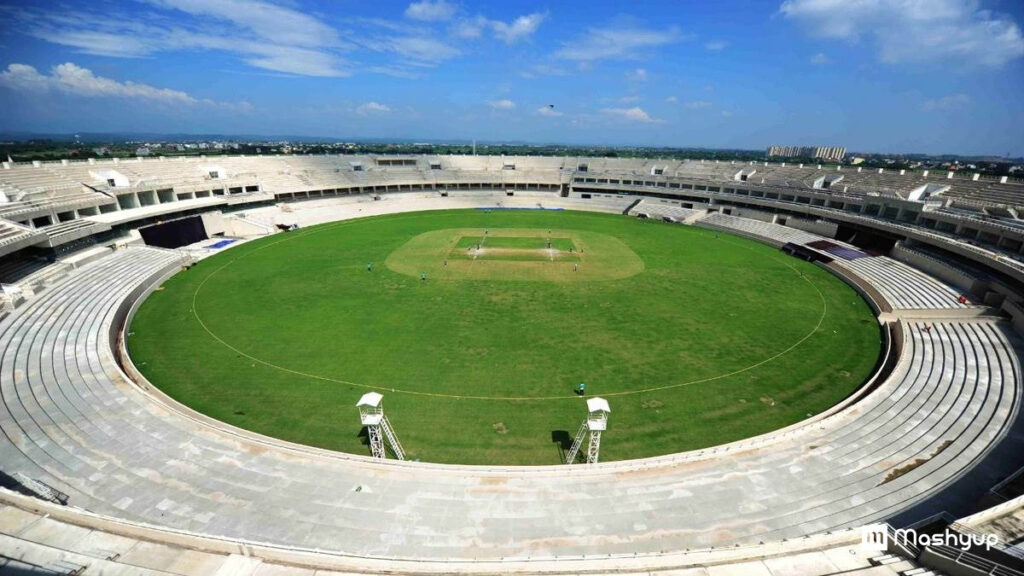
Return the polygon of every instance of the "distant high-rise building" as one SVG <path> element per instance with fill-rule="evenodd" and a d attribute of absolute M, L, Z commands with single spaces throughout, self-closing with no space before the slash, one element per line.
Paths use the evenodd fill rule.
<path fill-rule="evenodd" d="M 808 157 L 834 161 L 840 161 L 845 157 L 846 151 L 845 147 L 831 146 L 808 147 L 792 146 L 780 146 L 776 145 L 768 147 L 767 152 L 768 157 Z"/>
<path fill-rule="evenodd" d="M 840 161 L 845 157 L 846 151 L 845 147 L 831 146 L 825 146 L 821 147 L 817 147 L 814 151 L 813 157 L 826 160 Z"/>
<path fill-rule="evenodd" d="M 775 156 L 786 157 L 794 157 L 803 155 L 804 148 L 796 146 L 770 146 L 767 151 L 769 157 Z"/>

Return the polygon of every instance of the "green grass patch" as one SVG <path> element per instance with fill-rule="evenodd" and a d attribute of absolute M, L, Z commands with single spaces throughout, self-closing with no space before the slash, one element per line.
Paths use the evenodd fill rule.
<path fill-rule="evenodd" d="M 557 464 L 561 439 L 575 431 L 585 414 L 584 401 L 571 393 L 576 382 L 586 382 L 588 394 L 606 396 L 613 411 L 602 445 L 602 461 L 649 456 L 724 443 L 782 427 L 833 406 L 863 382 L 875 363 L 880 346 L 878 326 L 868 306 L 851 288 L 820 268 L 753 241 L 696 228 L 608 215 L 570 212 L 519 212 L 443 211 L 384 216 L 323 225 L 261 239 L 224 251 L 171 278 L 139 308 L 128 343 L 134 360 L 154 384 L 188 406 L 228 423 L 286 440 L 368 455 L 354 405 L 360 395 L 372 389 L 385 393 L 384 407 L 411 457 L 428 461 L 482 464 Z M 568 262 L 448 260 L 443 256 L 485 228 L 501 238 L 566 238 L 584 249 L 577 273 Z"/>

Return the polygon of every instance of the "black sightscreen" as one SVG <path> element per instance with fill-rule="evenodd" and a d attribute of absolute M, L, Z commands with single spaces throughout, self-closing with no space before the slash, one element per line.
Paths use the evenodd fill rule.
<path fill-rule="evenodd" d="M 139 229 L 143 239 L 147 245 L 168 248 L 175 248 L 197 242 L 208 238 L 201 216 L 192 216 L 147 226 Z"/>

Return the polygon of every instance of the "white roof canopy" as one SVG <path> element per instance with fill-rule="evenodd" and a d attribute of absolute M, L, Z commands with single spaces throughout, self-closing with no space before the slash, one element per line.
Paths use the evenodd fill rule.
<path fill-rule="evenodd" d="M 597 397 L 587 399 L 588 412 L 604 411 L 610 413 L 610 408 L 608 403 L 604 398 Z"/>
<path fill-rule="evenodd" d="M 359 407 L 363 406 L 378 407 L 382 399 L 382 394 L 375 392 L 370 392 L 363 395 L 358 402 L 356 406 Z"/>

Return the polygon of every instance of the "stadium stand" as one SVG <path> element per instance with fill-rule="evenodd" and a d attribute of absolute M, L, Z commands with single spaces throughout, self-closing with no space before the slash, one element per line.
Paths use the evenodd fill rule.
<path fill-rule="evenodd" d="M 849 269 L 868 281 L 879 290 L 894 308 L 903 309 L 925 309 L 966 308 L 967 304 L 958 302 L 961 292 L 900 262 L 884 256 L 852 259 L 836 259 L 837 264 Z"/>
<path fill-rule="evenodd" d="M 981 270 L 1011 304 L 1023 266 L 1017 226 L 959 214 L 952 230 L 919 225 L 921 215 L 947 216 L 907 198 L 931 177 L 735 163 L 576 158 L 409 157 L 391 167 L 387 157 L 222 157 L 10 166 L 0 179 L 11 199 L 0 211 L 19 232 L 46 236 L 0 260 L 0 278 L 32 292 L 0 321 L 0 567 L 35 572 L 214 574 L 307 574 L 313 569 L 410 573 L 526 571 L 533 573 L 651 572 L 691 568 L 694 573 L 900 574 L 916 568 L 917 559 L 856 554 L 857 527 L 914 511 L 918 517 L 943 511 L 982 476 L 1007 475 L 1008 455 L 1024 451 L 1019 407 L 1022 389 L 1018 337 L 1009 323 L 991 315 L 960 317 L 959 290 L 884 255 L 835 262 L 873 288 L 896 310 L 936 316 L 894 315 L 894 368 L 886 377 L 828 412 L 760 437 L 694 452 L 584 467 L 488 468 L 380 461 L 289 444 L 235 429 L 190 411 L 154 390 L 123 359 L 121 325 L 138 298 L 182 266 L 180 252 L 139 246 L 131 226 L 154 217 L 152 206 L 169 215 L 201 208 L 232 213 L 261 235 L 285 217 L 303 225 L 391 212 L 481 206 L 560 207 L 656 215 L 778 244 L 819 242 L 824 237 L 784 225 L 715 212 L 728 206 L 821 218 L 926 243 L 930 259 L 964 258 L 963 273 Z M 945 178 L 951 189 L 994 210 L 1010 197 L 989 182 Z M 17 473 L 67 496 L 67 506 L 32 498 L 17 489 Z M 73 264 L 59 246 L 117 245 Z M 813 188 L 826 171 L 844 174 L 834 193 Z M 894 202 L 872 214 L 865 207 L 886 198 Z M 123 213 L 114 223 L 100 217 Z"/>
<path fill-rule="evenodd" d="M 735 232 L 768 240 L 778 245 L 789 243 L 805 244 L 821 239 L 821 237 L 799 230 L 776 224 L 716 213 L 707 216 L 699 221 L 698 226 Z"/>
<path fill-rule="evenodd" d="M 635 215 L 642 214 L 655 218 L 676 222 L 689 222 L 705 214 L 706 210 L 687 208 L 676 205 L 669 204 L 665 201 L 642 200 L 629 210 L 629 214 Z"/>
<path fill-rule="evenodd" d="M 431 467 L 430 478 L 420 473 L 404 478 L 385 466 L 273 447 L 257 451 L 231 435 L 202 433 L 203 427 L 177 413 L 157 409 L 147 397 L 112 374 L 113 353 L 106 345 L 118 307 L 148 279 L 157 278 L 178 265 L 175 252 L 131 247 L 89 264 L 55 285 L 5 321 L 0 339 L 4 369 L 0 382 L 6 392 L 1 425 L 8 440 L 0 448 L 5 465 L 68 493 L 72 504 L 98 512 L 241 539 L 326 549 L 346 541 L 346 552 L 373 555 L 390 535 L 403 534 L 405 553 L 459 558 L 466 550 L 451 533 L 474 534 L 476 557 L 571 555 L 625 531 L 629 512 L 649 497 L 659 501 L 659 515 L 645 519 L 646 531 L 663 536 L 602 544 L 607 553 L 685 549 L 730 544 L 713 528 L 723 512 L 750 528 L 739 544 L 839 529 L 879 519 L 938 490 L 979 459 L 1008 428 L 1020 390 L 1019 368 L 1005 327 L 991 323 L 937 322 L 929 333 L 919 323 L 906 326 L 904 364 L 853 412 L 841 412 L 827 420 L 738 455 L 744 468 L 760 470 L 759 479 L 685 465 L 708 459 L 711 454 L 687 454 L 651 460 L 635 486 L 628 481 L 629 463 L 611 463 L 582 478 L 544 468 L 514 472 L 517 493 L 530 499 L 505 501 L 503 489 L 465 501 L 459 496 L 491 475 L 462 468 Z M 315 530 L 300 536 L 290 532 L 284 511 L 308 508 L 302 495 L 316 492 L 315 485 L 375 487 L 403 497 L 410 508 L 399 514 L 382 512 L 371 521 L 362 515 L 362 503 L 328 498 L 304 512 L 320 520 Z M 514 544 L 478 523 L 473 512 L 483 502 L 523 539 Z M 575 513 L 534 522 L 553 506 L 568 493 L 596 505 L 591 513 Z M 403 513 L 419 517 L 417 534 L 404 530 Z M 682 519 L 701 532 L 671 530 Z M 699 508 L 688 495 L 703 485 Z M 187 466 L 180 459 L 180 445 L 192 452 Z M 747 494 L 758 506 L 746 507 L 736 494 Z M 220 494 L 229 494 L 235 505 L 223 507 Z M 797 474 L 790 464 L 795 457 L 802 461 Z M 254 474 L 263 479 L 255 485 L 245 479 Z M 538 544 L 559 536 L 560 545 Z M 620 478 L 610 489 L 608 474 Z M 808 444 L 821 448 L 808 456 Z M 421 501 L 415 494 L 434 493 Z"/>

